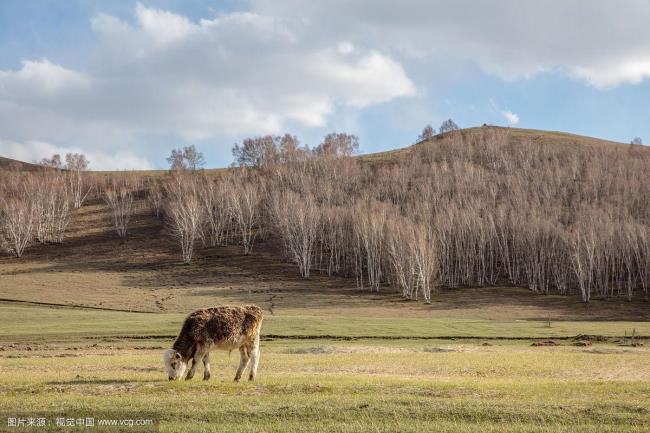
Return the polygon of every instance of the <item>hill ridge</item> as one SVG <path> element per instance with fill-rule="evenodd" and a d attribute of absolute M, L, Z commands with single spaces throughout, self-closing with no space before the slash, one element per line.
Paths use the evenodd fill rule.
<path fill-rule="evenodd" d="M 593 144 L 609 146 L 613 146 L 628 145 L 625 143 L 596 137 L 560 131 L 523 128 L 516 128 L 491 125 L 461 128 L 458 133 L 465 135 L 478 133 L 486 129 L 486 128 L 508 130 L 511 139 L 519 141 L 527 139 L 544 143 L 555 144 L 580 144 L 584 145 Z M 356 156 L 363 161 L 379 161 L 388 157 L 392 157 L 409 152 L 417 145 L 426 142 L 441 139 L 443 135 L 438 134 L 431 139 L 419 141 L 406 146 L 383 151 L 360 154 Z M 9 158 L 0 155 L 0 170 L 14 169 L 15 170 L 27 170 L 31 171 L 39 168 L 39 165 Z M 140 173 L 166 171 L 166 169 L 158 169 L 156 170 L 133 170 Z M 94 170 L 90 169 L 94 172 L 111 172 L 116 170 Z M 205 170 L 219 170 L 227 167 L 213 167 Z M 43 155 L 44 158 L 51 155 Z"/>

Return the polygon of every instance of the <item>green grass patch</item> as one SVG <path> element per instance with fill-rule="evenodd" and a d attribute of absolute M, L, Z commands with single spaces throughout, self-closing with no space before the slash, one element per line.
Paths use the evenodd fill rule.
<path fill-rule="evenodd" d="M 650 322 L 630 322 L 563 321 L 549 322 L 520 320 L 508 321 L 411 317 L 372 317 L 341 313 L 337 316 L 315 312 L 311 314 L 266 314 L 263 329 L 263 335 L 291 336 L 390 337 L 428 337 L 531 338 L 561 338 L 584 334 L 610 336 L 622 336 L 635 330 L 636 335 L 650 336 Z M 90 338 L 116 336 L 173 336 L 178 332 L 185 315 L 176 313 L 139 313 L 7 303 L 0 303 L 0 341 L 40 341 L 55 338 L 64 340 L 85 337 Z"/>

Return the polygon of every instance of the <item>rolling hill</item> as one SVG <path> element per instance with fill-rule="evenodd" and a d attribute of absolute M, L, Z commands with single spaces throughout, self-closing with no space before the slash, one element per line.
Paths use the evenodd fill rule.
<path fill-rule="evenodd" d="M 489 126 L 485 127 L 474 127 L 463 129 L 453 134 L 459 134 L 466 138 L 470 138 L 479 134 L 486 128 L 508 131 L 510 142 L 519 143 L 526 141 L 542 145 L 556 145 L 573 147 L 586 146 L 599 146 L 608 148 L 614 146 L 630 146 L 628 144 L 592 137 L 556 131 L 550 131 L 530 129 L 495 127 L 497 126 Z M 392 150 L 358 155 L 357 158 L 361 161 L 372 163 L 390 162 L 410 153 L 419 143 Z M 40 167 L 37 165 L 0 156 L 0 170 L 12 169 L 27 170 L 34 170 Z M 162 174 L 167 170 L 142 170 L 142 174 L 155 176 Z M 220 172 L 225 168 L 211 168 L 206 171 Z M 431 141 L 442 139 L 442 135 L 436 135 Z M 107 174 L 111 171 L 100 171 L 96 173 Z M 636 146 L 645 152 L 647 148 Z"/>
<path fill-rule="evenodd" d="M 25 162 L 5 157 L 0 156 L 0 170 L 9 170 L 28 171 L 32 171 L 40 169 L 41 167 L 35 164 Z"/>

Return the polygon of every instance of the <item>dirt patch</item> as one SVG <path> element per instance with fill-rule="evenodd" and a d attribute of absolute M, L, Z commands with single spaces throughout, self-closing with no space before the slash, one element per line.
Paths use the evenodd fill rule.
<path fill-rule="evenodd" d="M 0 358 L 12 359 L 29 358 L 71 358 L 84 356 L 80 354 L 64 353 L 58 354 L 20 354 L 0 355 Z"/>
<path fill-rule="evenodd" d="M 615 354 L 636 353 L 638 353 L 636 351 L 632 350 L 618 349 L 612 348 L 595 348 L 587 350 L 583 353 L 601 354 L 606 355 Z"/>
<path fill-rule="evenodd" d="M 139 372 L 150 372 L 159 371 L 162 369 L 155 367 L 124 367 L 124 370 Z"/>
<path fill-rule="evenodd" d="M 288 349 L 285 353 L 292 354 L 323 354 L 334 353 L 334 348 L 329 346 L 317 346 L 319 347 L 301 348 L 296 348 Z"/>
<path fill-rule="evenodd" d="M 531 346 L 536 347 L 552 346 L 556 346 L 560 345 L 556 342 L 552 340 L 546 340 L 542 341 L 537 341 L 532 343 Z"/>
<path fill-rule="evenodd" d="M 426 347 L 422 349 L 424 352 L 435 353 L 442 353 L 451 352 L 455 352 L 458 350 L 448 348 L 430 347 Z"/>
<path fill-rule="evenodd" d="M 575 340 L 583 341 L 600 342 L 608 342 L 612 340 L 612 337 L 608 337 L 600 335 L 594 335 L 580 334 L 574 337 Z"/>
<path fill-rule="evenodd" d="M 620 346 L 627 347 L 642 347 L 643 345 L 644 344 L 638 341 L 633 341 L 635 342 L 626 342 L 619 344 Z"/>
<path fill-rule="evenodd" d="M 293 348 L 289 349 L 284 353 L 295 354 L 324 354 L 347 353 L 397 353 L 420 352 L 437 353 L 456 352 L 459 350 L 448 348 L 433 347 L 415 348 L 387 347 L 367 346 L 358 346 L 320 346 L 301 348 Z"/>

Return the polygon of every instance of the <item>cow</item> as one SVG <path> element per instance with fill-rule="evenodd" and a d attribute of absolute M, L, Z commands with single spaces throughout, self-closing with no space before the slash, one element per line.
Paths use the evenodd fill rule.
<path fill-rule="evenodd" d="M 184 322 L 180 332 L 171 349 L 165 350 L 163 358 L 169 381 L 181 379 L 189 366 L 185 379 L 190 380 L 194 375 L 199 362 L 203 362 L 204 368 L 203 380 L 208 380 L 210 376 L 209 351 L 216 349 L 231 351 L 239 348 L 240 356 L 240 363 L 234 379 L 238 383 L 250 359 L 251 363 L 249 375 L 249 381 L 255 380 L 260 356 L 260 334 L 263 317 L 262 310 L 257 306 L 251 305 L 243 306 L 224 306 L 197 310 L 188 315 Z"/>

